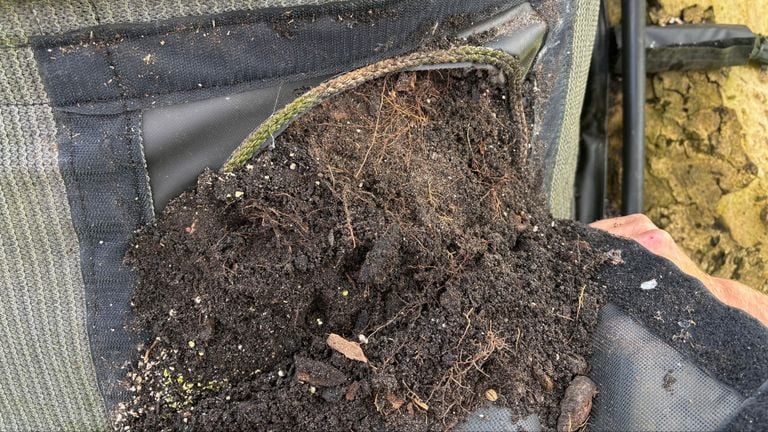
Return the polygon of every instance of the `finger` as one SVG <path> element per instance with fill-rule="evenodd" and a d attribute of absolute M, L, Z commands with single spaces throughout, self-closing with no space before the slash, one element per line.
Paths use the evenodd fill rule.
<path fill-rule="evenodd" d="M 649 218 L 641 213 L 631 215 L 597 221 L 591 224 L 591 227 L 603 230 L 615 235 L 630 238 L 634 238 L 640 234 L 657 228 Z"/>
<path fill-rule="evenodd" d="M 712 290 L 716 297 L 724 303 L 743 310 L 756 318 L 768 327 L 768 296 L 736 281 L 719 278 L 713 278 L 720 286 L 719 291 Z"/>
<path fill-rule="evenodd" d="M 700 269 L 696 263 L 679 247 L 668 232 L 657 228 L 633 236 L 634 240 L 651 252 L 667 259 L 674 263 L 680 270 L 687 274 L 699 279 L 706 284 L 710 283 L 711 277 Z"/>

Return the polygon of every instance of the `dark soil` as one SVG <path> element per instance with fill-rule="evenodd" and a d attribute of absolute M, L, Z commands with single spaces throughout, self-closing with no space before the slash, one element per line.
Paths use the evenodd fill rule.
<path fill-rule="evenodd" d="M 603 293 L 591 279 L 604 256 L 584 241 L 585 229 L 569 221 L 555 221 L 546 213 L 540 183 L 520 160 L 518 128 L 509 114 L 508 95 L 483 72 L 433 72 L 403 74 L 372 82 L 323 104 L 295 122 L 277 140 L 276 148 L 258 156 L 234 175 L 202 174 L 195 189 L 174 200 L 155 224 L 140 232 L 127 260 L 141 279 L 134 300 L 138 328 L 157 338 L 147 346 L 130 379 L 136 398 L 122 411 L 119 424 L 137 430 L 300 430 L 304 431 L 443 430 L 457 426 L 468 413 L 491 398 L 517 415 L 539 414 L 547 430 L 555 428 L 564 391 L 575 375 L 584 373 Z M 325 343 L 330 332 L 360 344 L 368 363 L 349 359 Z"/>

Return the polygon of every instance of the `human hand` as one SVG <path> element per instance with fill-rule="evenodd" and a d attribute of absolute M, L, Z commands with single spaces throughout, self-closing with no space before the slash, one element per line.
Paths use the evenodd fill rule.
<path fill-rule="evenodd" d="M 646 216 L 641 213 L 627 216 L 601 220 L 590 224 L 591 227 L 603 230 L 612 234 L 634 240 L 651 252 L 666 258 L 672 262 L 683 272 L 700 280 L 716 298 L 728 305 L 742 310 L 756 318 L 764 324 L 768 326 L 768 296 L 736 281 L 714 277 L 702 271 L 674 241 L 669 233 L 659 228 Z"/>

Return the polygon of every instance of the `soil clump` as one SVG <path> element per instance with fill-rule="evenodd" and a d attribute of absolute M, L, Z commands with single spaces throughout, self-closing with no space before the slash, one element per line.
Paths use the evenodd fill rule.
<path fill-rule="evenodd" d="M 574 377 L 587 374 L 592 335 L 604 294 L 592 279 L 605 256 L 585 242 L 585 228 L 572 222 L 552 219 L 546 211 L 540 180 L 528 170 L 521 148 L 521 126 L 510 116 L 509 96 L 487 71 L 457 70 L 403 73 L 371 82 L 331 99 L 298 119 L 276 139 L 275 147 L 258 155 L 234 174 L 202 173 L 195 189 L 172 201 L 155 224 L 140 231 L 126 259 L 136 270 L 140 281 L 134 299 L 136 327 L 152 336 L 129 379 L 136 398 L 121 411 L 119 425 L 134 430 L 417 431 L 454 429 L 476 407 L 491 403 L 508 408 L 515 419 L 538 413 L 545 431 L 557 428 L 560 402 Z"/>

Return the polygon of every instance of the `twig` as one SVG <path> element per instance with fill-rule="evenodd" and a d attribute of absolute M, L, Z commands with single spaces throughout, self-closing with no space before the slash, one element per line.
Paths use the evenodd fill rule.
<path fill-rule="evenodd" d="M 370 144 L 365 154 L 362 162 L 360 166 L 355 174 L 355 178 L 359 178 L 365 165 L 371 151 L 375 144 L 377 139 L 382 109 L 384 101 L 384 93 L 386 89 L 386 78 L 385 76 L 381 92 L 380 101 L 373 133 L 372 139 Z"/>
<path fill-rule="evenodd" d="M 155 338 L 154 341 L 150 345 L 145 352 L 143 356 L 143 361 L 145 365 L 149 362 L 149 357 L 151 352 L 156 346 L 159 342 L 159 338 Z"/>
<path fill-rule="evenodd" d="M 410 310 L 418 306 L 418 303 L 413 303 L 406 306 L 402 309 L 392 318 L 388 321 L 377 328 L 366 337 L 369 339 L 379 331 L 388 326 L 400 318 L 400 315 L 406 313 Z"/>
<path fill-rule="evenodd" d="M 346 221 L 347 228 L 351 239 L 353 249 L 356 248 L 356 240 L 352 224 L 351 214 L 348 207 L 347 198 L 347 189 L 345 188 L 342 192 L 342 200 Z"/>

